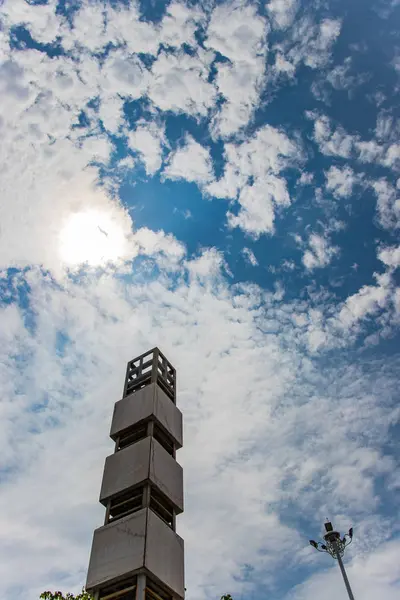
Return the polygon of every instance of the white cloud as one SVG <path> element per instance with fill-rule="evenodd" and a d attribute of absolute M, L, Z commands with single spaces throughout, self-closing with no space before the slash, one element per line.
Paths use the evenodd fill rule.
<path fill-rule="evenodd" d="M 338 65 L 331 70 L 327 75 L 327 79 L 334 89 L 339 90 L 348 90 L 349 97 L 351 97 L 355 88 L 370 80 L 370 75 L 367 73 L 358 73 L 352 63 L 352 59 L 349 55 L 344 61 L 342 65 Z"/>
<path fill-rule="evenodd" d="M 99 86 L 103 97 L 113 95 L 117 89 L 120 95 L 131 98 L 138 98 L 142 96 L 147 88 L 149 80 L 148 72 L 139 58 L 134 55 L 130 56 L 121 50 L 116 50 L 110 53 L 104 62 L 101 69 L 102 76 L 99 82 Z"/>
<path fill-rule="evenodd" d="M 74 44 L 88 48 L 92 52 L 97 51 L 112 41 L 116 46 L 122 44 L 126 46 L 128 54 L 141 52 L 156 55 L 159 47 L 160 43 L 178 48 L 184 43 L 195 45 L 194 33 L 198 22 L 202 17 L 202 13 L 195 9 L 189 9 L 185 4 L 178 2 L 171 2 L 163 18 L 159 24 L 154 24 L 142 19 L 139 9 L 136 3 L 110 5 L 99 7 L 94 4 L 83 4 L 74 16 L 74 27 L 68 35 L 63 32 L 68 48 L 72 48 Z M 90 28 L 87 23 L 95 23 L 96 27 Z"/>
<path fill-rule="evenodd" d="M 130 155 L 125 157 L 118 161 L 118 168 L 121 169 L 126 170 L 133 169 L 135 165 L 135 161 L 133 157 Z"/>
<path fill-rule="evenodd" d="M 259 96 L 264 76 L 267 47 L 266 43 L 267 25 L 264 19 L 257 14 L 256 7 L 251 5 L 243 6 L 239 3 L 231 5 L 225 4 L 217 6 L 212 13 L 207 32 L 206 47 L 218 52 L 230 60 L 223 63 L 219 62 L 216 66 L 217 70 L 215 81 L 216 87 L 225 100 L 222 107 L 214 118 L 213 127 L 214 135 L 226 137 L 236 132 L 248 123 L 259 101 Z"/>
<path fill-rule="evenodd" d="M 250 5 L 243 6 L 238 3 L 232 6 L 227 4 L 218 6 L 213 10 L 207 30 L 207 40 L 206 45 L 228 58 L 233 62 L 240 60 L 244 60 L 251 61 L 255 55 L 265 53 L 264 49 L 266 32 L 266 25 L 265 20 L 257 15 L 257 11 L 255 7 Z"/>
<path fill-rule="evenodd" d="M 397 73 L 400 73 L 400 56 L 398 53 L 393 59 L 391 63 L 393 67 Z"/>
<path fill-rule="evenodd" d="M 400 120 L 395 118 L 387 111 L 381 110 L 377 117 L 375 132 L 376 137 L 383 142 L 388 142 L 395 141 L 398 136 L 400 132 Z"/>
<path fill-rule="evenodd" d="M 310 172 L 302 172 L 299 181 L 298 179 L 298 184 L 303 185 L 310 185 L 313 183 L 314 179 L 314 174 Z"/>
<path fill-rule="evenodd" d="M 0 208 L 2 225 L 1 250 L 2 266 L 42 265 L 58 277 L 65 276 L 65 268 L 76 268 L 85 263 L 104 264 L 105 259 L 118 264 L 135 256 L 139 250 L 132 234 L 132 221 L 118 201 L 112 200 L 96 185 L 97 170 L 87 167 L 91 162 L 108 164 L 113 146 L 108 137 L 101 133 L 98 120 L 110 131 L 115 132 L 121 127 L 123 97 L 138 97 L 146 91 L 150 74 L 139 59 L 121 48 L 110 51 L 101 66 L 86 50 L 75 50 L 75 41 L 81 49 L 86 42 L 95 50 L 107 39 L 100 34 L 103 29 L 86 31 L 84 23 L 89 16 L 91 25 L 103 17 L 98 7 L 91 4 L 75 15 L 76 25 L 70 39 L 68 26 L 63 28 L 63 39 L 78 55 L 49 58 L 46 54 L 33 50 L 17 51 L 7 50 L 9 57 L 2 66 L 2 146 L 0 150 L 2 165 L 2 193 L 5 201 Z M 148 173 L 153 174 L 161 165 L 163 130 L 154 123 L 146 125 L 139 121 L 136 131 L 129 134 L 128 142 L 143 158 Z M 72 253 L 71 241 L 80 235 L 93 242 L 91 249 L 80 244 L 79 252 Z M 16 23 L 16 5 L 7 3 L 4 7 L 6 18 Z M 108 237 L 99 230 L 107 231 L 104 222 L 117 231 L 112 248 Z M 82 109 L 89 124 L 87 128 L 74 128 Z M 96 96 L 101 96 L 98 111 L 85 105 Z M 65 234 L 70 241 L 66 251 Z M 7 13 L 14 10 L 13 21 Z M 86 218 L 88 214 L 97 217 Z M 21 170 L 22 161 L 26 166 Z"/>
<path fill-rule="evenodd" d="M 158 126 L 155 122 L 149 123 L 143 121 L 139 121 L 134 131 L 129 131 L 127 135 L 129 148 L 139 153 L 145 165 L 147 175 L 152 175 L 158 171 L 161 167 L 163 151 L 163 146 L 166 142 L 165 137 L 164 128 Z"/>
<path fill-rule="evenodd" d="M 257 239 L 261 234 L 274 231 L 275 210 L 278 205 L 287 206 L 290 204 L 290 197 L 284 180 L 271 174 L 267 177 L 258 179 L 256 183 L 244 187 L 239 194 L 238 200 L 240 207 L 238 214 L 236 215 L 231 212 L 227 212 L 228 220 L 228 224 L 232 227 L 238 227 Z"/>
<path fill-rule="evenodd" d="M 384 157 L 381 161 L 383 165 L 396 171 L 400 170 L 400 143 L 392 143 L 387 149 Z"/>
<path fill-rule="evenodd" d="M 73 27 L 64 26 L 61 31 L 63 47 L 75 57 L 80 76 L 85 80 L 89 79 L 93 92 L 92 97 L 99 95 L 102 101 L 101 117 L 105 119 L 105 126 L 111 131 L 117 130 L 120 125 L 120 114 L 119 97 L 138 98 L 148 93 L 153 102 L 161 109 L 204 115 L 213 103 L 215 95 L 215 88 L 207 82 L 209 64 L 213 58 L 213 53 L 198 49 L 198 57 L 192 56 L 178 50 L 175 54 L 167 52 L 157 53 L 161 43 L 178 49 L 185 43 L 198 47 L 193 34 L 204 16 L 198 9 L 190 9 L 181 3 L 172 2 L 160 24 L 154 25 L 142 20 L 136 4 L 101 7 L 95 4 L 84 4 L 73 14 Z M 149 72 L 136 53 L 146 53 L 154 55 L 157 59 Z M 108 49 L 100 72 L 98 61 L 92 54 L 104 50 L 112 42 L 114 46 Z M 54 15 L 55 5 L 49 5 L 49 11 L 61 26 L 62 18 Z"/>
<path fill-rule="evenodd" d="M 73 144 L 67 140 L 58 140 L 51 145 L 46 139 L 26 145 L 20 137 L 14 147 L 8 145 L 7 150 L 13 150 L 7 153 L 3 160 L 2 182 L 4 198 L 13 198 L 12 202 L 1 203 L 0 214 L 3 230 L 1 238 L 1 258 L 3 266 L 24 266 L 28 264 L 41 264 L 58 272 L 61 266 L 59 251 L 59 238 L 67 217 L 85 210 L 93 210 L 105 215 L 118 222 L 123 236 L 129 238 L 131 227 L 131 222 L 122 207 L 110 200 L 103 191 L 95 186 L 94 181 L 97 173 L 90 170 L 83 171 L 89 160 L 108 160 L 109 144 L 104 139 L 92 137 L 83 140 L 81 144 Z M 21 157 L 26 161 L 26 168 L 21 172 L 19 168 Z M 14 153 L 19 155 L 18 162 Z M 29 188 L 29 196 L 25 193 Z"/>
<path fill-rule="evenodd" d="M 197 44 L 195 35 L 199 22 L 204 21 L 205 17 L 200 8 L 192 7 L 190 8 L 182 2 L 174 1 L 170 3 L 162 20 L 160 30 L 160 42 L 166 45 L 174 47 L 179 47 L 185 43 L 196 48 Z"/>
<path fill-rule="evenodd" d="M 164 268 L 171 268 L 182 260 L 186 252 L 185 247 L 170 234 L 166 234 L 162 231 L 156 232 L 144 227 L 137 230 L 134 235 L 134 240 L 138 247 L 140 253 L 154 257 L 160 255 L 167 258 L 168 262 L 163 262 Z"/>
<path fill-rule="evenodd" d="M 296 266 L 294 262 L 294 261 L 289 260 L 285 259 L 281 264 L 282 269 L 286 271 L 292 271 L 294 270 Z"/>
<path fill-rule="evenodd" d="M 254 253 L 250 248 L 244 247 L 242 250 L 242 254 L 247 262 L 252 266 L 258 266 L 258 261 Z"/>
<path fill-rule="evenodd" d="M 214 248 L 213 248 L 203 250 L 199 257 L 194 258 L 186 263 L 187 268 L 189 273 L 193 279 L 201 283 L 214 284 L 221 276 L 224 270 L 226 272 L 227 266 L 222 253 Z"/>
<path fill-rule="evenodd" d="M 259 101 L 260 91 L 262 84 L 262 79 L 265 68 L 265 59 L 262 58 L 254 61 L 252 65 L 244 61 L 233 63 L 235 64 L 225 63 L 219 64 L 216 79 L 216 85 L 219 92 L 226 100 L 217 114 L 214 119 L 212 129 L 215 136 L 228 137 L 235 133 L 248 124 Z"/>
<path fill-rule="evenodd" d="M 295 163 L 301 159 L 301 152 L 296 143 L 289 139 L 286 133 L 267 125 L 258 130 L 253 137 L 248 140 L 238 144 L 230 143 L 225 144 L 224 148 L 226 161 L 224 175 L 221 179 L 209 186 L 209 191 L 219 197 L 235 197 L 248 179 L 265 177 L 270 173 L 277 174 L 291 163 Z"/>
<path fill-rule="evenodd" d="M 383 150 L 382 146 L 374 140 L 364 141 L 355 140 L 355 147 L 359 154 L 358 158 L 362 162 L 367 162 L 365 163 L 373 162 L 377 160 L 381 157 Z"/>
<path fill-rule="evenodd" d="M 327 62 L 332 46 L 340 34 L 341 25 L 341 21 L 337 19 L 324 19 L 319 25 L 319 30 L 316 38 L 311 43 L 307 51 L 307 55 L 304 61 L 306 65 L 312 68 L 318 68 L 322 66 Z"/>
<path fill-rule="evenodd" d="M 348 135 L 340 126 L 332 133 L 329 120 L 326 116 L 316 117 L 314 124 L 314 138 L 319 147 L 320 150 L 323 154 L 335 156 L 340 156 L 344 158 L 349 158 L 351 154 L 354 141 L 352 136 Z"/>
<path fill-rule="evenodd" d="M 107 42 L 105 13 L 94 3 L 82 3 L 76 12 L 73 17 L 73 24 L 72 28 L 66 28 L 63 32 L 63 47 L 67 50 L 79 51 L 82 47 L 92 53 L 99 52 Z"/>
<path fill-rule="evenodd" d="M 79 51 L 82 47 L 92 53 L 98 52 L 111 42 L 116 46 L 125 46 L 127 56 L 137 53 L 157 54 L 160 43 L 177 47 L 181 46 L 185 42 L 193 45 L 193 36 L 196 22 L 200 16 L 199 11 L 188 9 L 183 3 L 171 2 L 160 24 L 155 25 L 141 18 L 140 12 L 136 3 L 110 5 L 100 6 L 90 2 L 82 4 L 73 16 L 73 29 L 63 29 L 63 45 L 67 50 Z"/>
<path fill-rule="evenodd" d="M 397 268 L 400 264 L 400 246 L 396 247 L 386 247 L 379 250 L 378 255 L 379 260 L 383 262 L 386 265 L 390 267 Z"/>
<path fill-rule="evenodd" d="M 330 245 L 329 241 L 326 237 L 313 233 L 309 236 L 308 244 L 309 248 L 303 253 L 302 261 L 307 270 L 313 271 L 316 268 L 321 268 L 327 266 L 338 253 L 338 248 L 334 246 Z"/>
<path fill-rule="evenodd" d="M 398 322 L 400 322 L 400 287 L 397 287 L 394 293 L 393 301 L 395 312 L 397 319 Z"/>
<path fill-rule="evenodd" d="M 49 3 L 43 4 L 29 4 L 23 0 L 6 0 L 2 4 L 2 16 L 4 16 L 7 27 L 23 24 L 28 30 L 34 39 L 41 43 L 47 44 L 53 42 L 61 32 L 61 19 L 55 13 L 55 4 L 54 0 Z"/>
<path fill-rule="evenodd" d="M 373 273 L 376 284 L 362 285 L 358 291 L 348 297 L 341 306 L 331 307 L 329 318 L 323 310 L 315 330 L 324 337 L 320 347 L 331 348 L 337 346 L 343 346 L 353 342 L 363 334 L 368 333 L 362 340 L 366 346 L 378 343 L 380 339 L 393 335 L 399 322 L 398 289 L 395 284 L 393 273 L 398 266 L 399 256 L 398 247 L 382 247 L 378 250 L 377 257 L 386 267 L 384 273 Z"/>
<path fill-rule="evenodd" d="M 350 167 L 340 168 L 333 166 L 332 165 L 325 174 L 327 183 L 326 184 L 326 189 L 332 193 L 337 198 L 347 198 L 351 196 L 354 185 L 359 182 L 360 178 Z"/>
<path fill-rule="evenodd" d="M 197 183 L 199 185 L 203 185 L 209 182 L 213 179 L 213 173 L 212 162 L 209 150 L 194 140 L 193 136 L 187 135 L 183 146 L 175 151 L 170 157 L 167 165 L 163 172 L 163 176 L 169 179 L 185 179 L 188 181 Z"/>
<path fill-rule="evenodd" d="M 332 87 L 338 90 L 347 89 L 354 85 L 354 78 L 349 75 L 349 71 L 351 67 L 351 58 L 347 57 L 342 65 L 337 65 L 328 73 L 327 78 Z"/>
<path fill-rule="evenodd" d="M 79 140 L 78 141 L 79 146 L 84 152 L 88 157 L 89 155 L 91 161 L 103 163 L 108 163 L 112 149 L 112 144 L 109 139 L 96 135 L 91 136 L 87 136 Z"/>
<path fill-rule="evenodd" d="M 297 66 L 303 63 L 312 69 L 318 69 L 327 65 L 330 61 L 332 48 L 340 33 L 341 27 L 341 21 L 338 19 L 333 19 L 327 18 L 316 24 L 311 18 L 307 16 L 295 21 L 289 36 L 280 46 L 287 60 Z"/>
<path fill-rule="evenodd" d="M 34 97 L 34 92 L 30 86 L 26 76 L 26 70 L 14 60 L 10 59 L 3 62 L 0 66 L 0 88 L 2 99 L 2 116 L 5 122 L 14 114 L 18 111 L 22 111 L 30 106 Z"/>
<path fill-rule="evenodd" d="M 381 275 L 376 275 L 377 285 L 365 285 L 355 294 L 347 298 L 345 303 L 338 316 L 338 318 L 344 328 L 348 328 L 352 326 L 362 319 L 376 314 L 387 305 L 391 291 L 391 278 L 386 274 Z"/>
<path fill-rule="evenodd" d="M 380 224 L 385 228 L 390 229 L 397 229 L 400 225 L 400 199 L 396 190 L 387 180 L 382 178 L 382 179 L 371 182 L 372 189 L 373 189 L 377 198 L 377 210 Z"/>
<path fill-rule="evenodd" d="M 127 56 L 136 53 L 143 53 L 156 55 L 159 47 L 161 35 L 166 36 L 166 32 L 161 33 L 160 28 L 141 18 L 139 8 L 136 3 L 130 2 L 129 4 L 119 3 L 115 3 L 113 7 L 107 3 L 101 10 L 97 7 L 97 12 L 101 12 L 105 17 L 105 31 L 100 27 L 96 30 L 92 29 L 86 34 L 95 38 L 100 36 L 100 44 L 104 46 L 108 42 L 112 41 L 115 46 L 123 45 L 126 49 Z M 81 44 L 85 44 L 85 37 L 81 35 L 79 40 Z M 82 18 L 84 22 L 84 15 Z"/>
<path fill-rule="evenodd" d="M 122 112 L 124 101 L 122 97 L 118 95 L 106 96 L 102 97 L 98 111 L 98 115 L 106 130 L 112 133 L 116 133 L 121 125 L 122 124 L 123 116 Z"/>
<path fill-rule="evenodd" d="M 273 22 L 275 28 L 281 29 L 285 29 L 292 24 L 297 12 L 298 6 L 298 0 L 271 0 L 266 4 L 266 8 Z"/>
<path fill-rule="evenodd" d="M 275 57 L 275 61 L 274 68 L 277 75 L 285 74 L 290 78 L 294 76 L 296 69 L 295 65 L 291 62 L 285 58 L 285 57 L 281 52 L 277 51 Z"/>
<path fill-rule="evenodd" d="M 273 233 L 275 214 L 277 210 L 290 204 L 290 199 L 285 180 L 279 176 L 280 171 L 286 167 L 293 166 L 301 159 L 301 149 L 281 131 L 268 125 L 259 129 L 255 135 L 247 141 L 237 144 L 225 144 L 225 157 L 226 161 L 223 178 L 209 184 L 206 189 L 208 193 L 216 197 L 237 199 L 240 206 L 237 216 L 231 210 L 228 214 L 228 222 L 231 227 L 239 227 L 252 236 L 257 237 L 263 233 Z"/>
<path fill-rule="evenodd" d="M 49 57 L 35 50 L 15 51 L 8 48 L 8 59 L 3 65 L 1 113 L 2 117 L 2 143 L 0 151 L 2 188 L 1 220 L 3 229 L 0 244 L 2 267 L 38 264 L 60 276 L 64 273 L 64 262 L 60 252 L 60 237 L 69 218 L 86 211 L 101 215 L 100 220 L 108 219 L 120 229 L 123 249 L 117 260 L 129 258 L 135 253 L 131 241 L 131 220 L 120 205 L 110 200 L 96 184 L 97 170 L 87 166 L 93 162 L 108 163 L 112 149 L 111 141 L 100 132 L 97 119 L 93 112 L 87 111 L 89 125 L 86 129 L 74 128 L 80 112 L 91 97 L 96 96 L 100 72 L 98 66 L 85 57 L 75 63 L 70 57 Z M 11 5 L 7 2 L 4 6 L 7 15 Z"/>
<path fill-rule="evenodd" d="M 183 52 L 172 54 L 161 51 L 152 67 L 152 78 L 148 93 L 151 100 L 163 111 L 183 112 L 196 116 L 206 116 L 208 111 L 213 105 L 215 101 L 215 88 L 207 82 L 209 67 L 212 57 L 212 53 L 199 50 L 198 55 L 191 56 Z"/>
<path fill-rule="evenodd" d="M 359 135 L 350 135 L 339 125 L 336 129 L 332 129 L 330 121 L 328 117 L 324 115 L 319 116 L 313 112 L 307 112 L 306 116 L 314 121 L 314 140 L 318 144 L 320 152 L 328 156 L 336 156 L 344 158 L 355 158 L 364 163 L 377 163 L 392 170 L 397 171 L 400 167 L 400 145 L 396 143 L 386 144 L 379 143 L 376 139 L 366 140 L 361 140 Z M 383 129 L 379 129 L 379 134 L 382 134 Z"/>
<path fill-rule="evenodd" d="M 352 57 L 348 56 L 342 64 L 338 64 L 330 69 L 328 73 L 323 73 L 320 78 L 316 79 L 312 84 L 311 90 L 314 96 L 319 100 L 323 101 L 330 106 L 333 99 L 331 88 L 338 90 L 346 90 L 349 99 L 353 99 L 356 88 L 366 82 L 371 76 L 367 73 L 360 73 L 352 66 Z"/>

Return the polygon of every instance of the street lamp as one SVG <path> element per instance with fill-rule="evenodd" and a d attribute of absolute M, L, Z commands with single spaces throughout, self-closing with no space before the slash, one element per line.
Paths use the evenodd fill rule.
<path fill-rule="evenodd" d="M 338 560 L 339 565 L 348 594 L 350 600 L 355 600 L 343 563 L 342 558 L 343 557 L 345 548 L 352 542 L 353 534 L 353 528 L 350 528 L 348 533 L 341 538 L 340 533 L 333 530 L 332 522 L 327 521 L 325 525 L 326 534 L 324 536 L 325 544 L 310 539 L 310 543 L 314 548 L 320 552 L 325 552 L 331 555 L 333 558 Z"/>

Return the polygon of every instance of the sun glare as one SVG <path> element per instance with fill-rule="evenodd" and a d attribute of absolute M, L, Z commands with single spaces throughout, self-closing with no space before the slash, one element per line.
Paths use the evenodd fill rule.
<path fill-rule="evenodd" d="M 123 257 L 126 250 L 126 240 L 122 228 L 106 213 L 94 210 L 89 210 L 71 215 L 60 235 L 60 252 L 62 260 L 69 265 L 87 264 L 91 266 L 100 266 L 110 262 L 114 262 Z"/>

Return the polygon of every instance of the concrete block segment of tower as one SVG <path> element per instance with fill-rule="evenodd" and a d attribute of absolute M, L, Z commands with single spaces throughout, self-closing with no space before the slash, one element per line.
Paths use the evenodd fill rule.
<path fill-rule="evenodd" d="M 105 524 L 95 530 L 87 576 L 86 589 L 98 600 L 182 600 L 184 596 L 184 542 L 175 532 L 176 515 L 183 511 L 183 470 L 176 461 L 176 450 L 182 446 L 182 416 L 176 405 L 176 371 L 157 347 L 128 362 L 123 398 L 115 403 L 110 435 L 115 442 L 115 452 L 106 458 L 99 500 L 106 507 Z"/>

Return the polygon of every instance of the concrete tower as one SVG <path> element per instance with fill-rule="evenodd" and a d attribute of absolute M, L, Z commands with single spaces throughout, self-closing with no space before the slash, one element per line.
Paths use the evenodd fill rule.
<path fill-rule="evenodd" d="M 106 458 L 99 501 L 106 507 L 105 524 L 94 531 L 86 588 L 97 600 L 182 600 L 184 596 L 184 555 L 183 540 L 175 532 L 175 516 L 183 511 L 183 475 L 181 466 L 176 462 L 176 450 L 182 447 L 182 414 L 176 406 L 176 371 L 157 347 L 128 362 L 123 394 L 123 398 L 115 403 L 110 434 L 115 443 L 115 452 Z"/>

